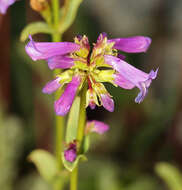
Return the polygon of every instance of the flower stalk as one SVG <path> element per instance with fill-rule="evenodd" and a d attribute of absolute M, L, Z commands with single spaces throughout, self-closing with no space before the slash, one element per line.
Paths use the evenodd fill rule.
<path fill-rule="evenodd" d="M 52 0 L 52 6 L 53 20 L 53 24 L 56 32 L 52 35 L 52 41 L 55 42 L 60 42 L 61 40 L 61 35 L 58 31 L 57 33 L 58 29 L 59 23 L 59 10 L 60 12 L 59 0 Z"/>
<path fill-rule="evenodd" d="M 78 182 L 78 166 L 71 172 L 70 179 L 70 190 L 77 190 Z"/>
<path fill-rule="evenodd" d="M 64 131 L 64 127 L 65 121 L 64 123 L 64 118 L 60 116 L 55 116 L 55 123 L 56 127 L 55 134 L 56 132 L 55 136 L 56 140 L 55 138 L 55 153 L 56 157 L 59 170 L 63 169 L 62 168 L 62 162 L 61 155 L 63 148 Z"/>
<path fill-rule="evenodd" d="M 63 167 L 61 156 L 62 150 L 63 152 L 63 148 L 64 130 L 64 118 L 56 115 L 55 118 L 55 154 L 58 166 L 57 164 L 57 166 L 60 171 Z M 52 6 L 53 12 L 52 10 L 53 16 L 53 24 L 55 29 L 59 28 L 58 27 L 59 21 L 59 11 L 60 9 L 59 4 L 59 0 L 52 0 Z M 52 34 L 52 41 L 55 42 L 59 42 L 61 39 L 61 34 L 57 32 Z M 55 101 L 59 95 L 60 95 L 58 91 L 55 94 L 55 99 L 54 97 Z M 56 185 L 56 190 L 61 190 L 62 188 L 62 186 L 58 187 Z M 58 74 L 57 73 L 57 70 L 54 70 L 54 75 Z"/>

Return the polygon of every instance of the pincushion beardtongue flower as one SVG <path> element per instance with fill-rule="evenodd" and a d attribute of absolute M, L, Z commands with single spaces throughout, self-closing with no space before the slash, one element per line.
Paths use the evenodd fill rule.
<path fill-rule="evenodd" d="M 146 52 L 151 42 L 151 38 L 140 36 L 125 38 L 108 39 L 105 33 L 99 35 L 97 42 L 93 46 L 92 52 L 90 51 L 90 47 L 88 39 L 86 36 L 79 36 L 75 37 L 74 43 L 68 42 L 57 42 L 53 43 L 45 42 L 34 42 L 30 35 L 30 41 L 25 48 L 27 53 L 34 61 L 43 59 L 48 61 L 48 65 L 51 70 L 56 69 L 64 69 L 54 80 L 50 82 L 43 88 L 43 92 L 49 94 L 61 88 L 66 88 L 59 99 L 55 101 L 54 105 L 56 114 L 62 116 L 68 113 L 71 106 L 76 95 L 82 88 L 85 82 L 88 83 L 88 89 L 86 95 L 86 106 L 90 106 L 93 110 L 97 104 L 97 106 L 102 106 L 110 112 L 114 112 L 114 102 L 111 96 L 105 87 L 103 83 L 107 82 L 112 84 L 117 87 L 119 86 L 125 89 L 131 89 L 135 87 L 139 87 L 140 92 L 134 101 L 138 103 L 142 102 L 147 93 L 152 80 L 156 78 L 158 70 L 154 71 L 153 70 L 148 74 L 143 72 L 124 61 L 124 56 L 119 54 L 117 50 L 120 50 L 129 53 L 135 53 Z"/>
<path fill-rule="evenodd" d="M 15 1 L 16 0 L 0 0 L 0 12 L 1 14 L 5 14 L 9 6 L 13 4 Z"/>

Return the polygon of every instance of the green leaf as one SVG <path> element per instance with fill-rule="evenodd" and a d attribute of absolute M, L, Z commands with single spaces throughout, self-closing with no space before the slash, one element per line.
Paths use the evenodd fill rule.
<path fill-rule="evenodd" d="M 62 158 L 63 164 L 67 170 L 69 170 L 71 172 L 75 169 L 79 162 L 80 161 L 87 161 L 87 160 L 86 156 L 82 154 L 78 155 L 75 161 L 73 162 L 69 162 L 65 160 L 64 153 L 62 153 Z"/>
<path fill-rule="evenodd" d="M 70 111 L 68 120 L 67 124 L 66 133 L 66 143 L 70 143 L 71 142 L 75 139 L 76 139 L 77 133 L 78 122 L 79 114 L 80 101 L 80 97 L 78 96 L 77 95 L 76 99 L 75 99 Z"/>
<path fill-rule="evenodd" d="M 54 31 L 47 23 L 43 22 L 35 22 L 28 24 L 22 31 L 20 37 L 20 41 L 24 42 L 28 37 L 29 35 L 33 35 L 39 33 L 43 33 L 50 34 L 54 33 Z"/>
<path fill-rule="evenodd" d="M 182 186 L 182 175 L 178 169 L 172 165 L 168 163 L 162 162 L 160 163 L 158 163 L 155 168 L 156 173 L 162 178 L 171 190 L 181 190 Z"/>
<path fill-rule="evenodd" d="M 83 146 L 83 152 L 85 153 L 89 150 L 90 144 L 90 137 L 91 136 L 87 135 L 84 137 Z"/>
<path fill-rule="evenodd" d="M 68 0 L 70 1 L 65 1 L 65 3 L 62 9 L 63 13 L 61 19 L 59 27 L 59 32 L 62 34 L 71 26 L 75 19 L 78 9 L 80 5 L 83 0 Z"/>
<path fill-rule="evenodd" d="M 58 173 L 57 165 L 55 157 L 50 153 L 46 151 L 39 149 L 32 151 L 28 158 L 29 160 L 35 164 L 40 174 L 43 178 L 49 182 L 51 182 Z"/>

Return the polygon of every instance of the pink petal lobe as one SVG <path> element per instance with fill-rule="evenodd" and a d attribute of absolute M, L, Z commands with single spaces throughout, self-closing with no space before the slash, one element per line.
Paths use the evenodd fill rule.
<path fill-rule="evenodd" d="M 75 97 L 77 90 L 78 86 L 79 87 L 81 81 L 80 78 L 81 77 L 75 76 L 72 79 L 72 80 L 66 87 L 63 93 L 59 99 L 55 101 L 54 106 L 55 111 L 57 115 L 63 116 L 67 114 L 69 111 L 71 107 Z"/>
<path fill-rule="evenodd" d="M 57 77 L 57 78 L 47 83 L 42 90 L 42 92 L 46 94 L 50 94 L 57 90 L 57 89 L 61 87 L 61 84 L 58 82 L 62 79 L 59 77 Z"/>
<path fill-rule="evenodd" d="M 151 43 L 151 38 L 142 36 L 136 36 L 132 37 L 125 38 L 121 38 L 111 39 L 107 41 L 109 42 L 113 42 L 115 43 L 113 48 L 129 53 L 137 53 L 146 52 L 148 49 Z"/>
<path fill-rule="evenodd" d="M 48 65 L 51 70 L 56 69 L 66 69 L 72 67 L 74 64 L 74 60 L 71 58 L 67 56 L 63 55 L 57 55 L 59 56 L 55 56 L 48 59 Z"/>
<path fill-rule="evenodd" d="M 109 111 L 112 112 L 114 111 L 114 102 L 112 98 L 109 98 L 111 97 L 107 94 L 101 94 L 101 101 L 104 108 Z"/>
<path fill-rule="evenodd" d="M 80 49 L 80 46 L 77 44 L 69 42 L 34 42 L 31 36 L 29 36 L 30 40 L 28 44 L 26 45 L 25 49 L 27 53 L 32 59 L 32 60 L 36 61 L 37 60 L 48 59 L 55 56 L 67 54 L 78 50 Z"/>

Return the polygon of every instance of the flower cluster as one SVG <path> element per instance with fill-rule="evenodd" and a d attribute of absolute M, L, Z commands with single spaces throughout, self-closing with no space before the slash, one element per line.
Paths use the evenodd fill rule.
<path fill-rule="evenodd" d="M 90 106 L 91 109 L 94 109 L 96 105 L 99 106 L 103 106 L 107 111 L 113 112 L 114 108 L 114 103 L 112 97 L 106 89 L 103 83 L 107 82 L 112 84 L 117 87 L 119 86 L 125 89 L 132 89 L 136 86 L 140 91 L 138 95 L 135 99 L 136 104 L 142 102 L 147 93 L 152 80 L 156 78 L 158 69 L 155 71 L 151 70 L 148 74 L 136 68 L 124 61 L 124 56 L 118 53 L 118 50 L 129 53 L 135 53 L 146 52 L 151 42 L 151 38 L 140 36 L 125 38 L 108 39 L 105 33 L 103 33 L 98 36 L 97 42 L 93 44 L 93 48 L 91 48 L 87 36 L 76 36 L 73 43 L 69 42 L 34 42 L 30 35 L 30 40 L 25 49 L 28 54 L 34 61 L 39 60 L 47 60 L 50 69 L 62 69 L 55 79 L 47 83 L 43 89 L 43 93 L 49 94 L 63 87 L 64 91 L 58 100 L 55 101 L 54 106 L 56 114 L 62 116 L 68 113 L 72 105 L 74 99 L 76 95 L 87 82 L 88 88 L 86 95 L 86 106 Z"/>
<path fill-rule="evenodd" d="M 9 6 L 13 4 L 15 1 L 16 0 L 0 0 L 0 12 L 1 14 L 5 14 Z"/>

